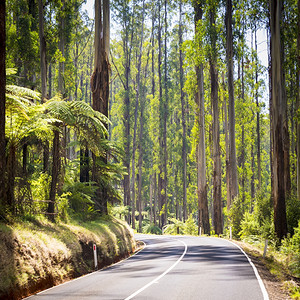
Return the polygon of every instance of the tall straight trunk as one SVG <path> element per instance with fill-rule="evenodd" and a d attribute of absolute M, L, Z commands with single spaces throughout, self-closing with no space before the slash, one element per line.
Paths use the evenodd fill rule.
<path fill-rule="evenodd" d="M 149 212 L 149 218 L 150 224 L 153 224 L 153 175 L 150 175 L 149 180 L 149 209 L 150 207 Z"/>
<path fill-rule="evenodd" d="M 132 228 L 135 229 L 135 212 L 136 206 L 140 209 L 140 204 L 135 205 L 135 172 L 135 160 L 136 148 L 137 148 L 136 144 L 137 144 L 136 140 L 137 132 L 138 112 L 140 96 L 141 80 L 141 71 L 142 55 L 142 51 L 144 32 L 144 0 L 143 3 L 143 10 L 142 25 L 141 36 L 138 59 L 137 65 L 136 87 L 136 99 L 135 103 L 134 124 L 133 144 L 132 157 L 132 177 L 131 181 L 132 185 L 132 200 L 133 204 L 132 209 Z M 140 199 L 141 198 L 136 199 L 139 201 Z"/>
<path fill-rule="evenodd" d="M 108 115 L 109 89 L 109 71 L 110 67 L 109 60 L 109 39 L 110 15 L 109 0 L 103 0 L 103 4 L 100 0 L 95 0 L 95 43 L 94 41 L 95 51 L 94 70 L 91 79 L 91 86 L 93 101 L 92 105 L 93 109 L 100 112 L 107 117 Z M 101 214 L 107 215 L 108 211 L 107 209 L 108 197 L 107 188 L 103 182 L 101 183 L 100 173 L 96 164 L 96 158 L 93 154 L 93 167 L 92 171 L 93 179 L 99 185 L 96 193 L 97 197 L 96 201 L 98 203 Z M 105 152 L 104 157 L 101 158 L 105 165 L 107 162 L 107 155 Z"/>
<path fill-rule="evenodd" d="M 282 84 L 281 89 L 282 87 L 282 92 L 283 102 L 282 100 L 283 108 L 283 136 L 284 158 L 284 175 L 285 189 L 286 197 L 289 197 L 291 193 L 291 185 L 290 162 L 290 145 L 289 126 L 287 98 L 287 96 L 285 78 L 285 70 L 283 66 L 284 64 L 285 57 L 284 38 L 283 28 L 280 29 L 281 45 L 281 56 L 282 68 L 281 77 Z M 284 8 L 284 4 L 283 0 L 282 0 L 281 5 L 281 14 L 283 14 Z"/>
<path fill-rule="evenodd" d="M 242 126 L 242 133 L 241 142 L 242 150 L 241 148 L 240 165 L 242 170 L 241 183 L 242 194 L 241 197 L 241 205 L 243 206 L 245 203 L 245 189 L 246 173 L 245 162 L 246 158 L 245 141 L 245 126 L 243 121 L 241 128 Z M 241 62 L 240 74 L 241 78 L 241 94 L 240 98 L 242 103 L 245 103 L 245 94 L 244 89 L 245 91 L 244 78 L 244 58 L 242 55 Z M 244 50 L 245 49 L 241 50 L 244 51 Z"/>
<path fill-rule="evenodd" d="M 179 8 L 180 8 L 179 15 L 179 54 L 180 76 L 180 90 L 182 118 L 182 128 L 183 132 L 182 139 L 182 153 L 183 169 L 182 176 L 183 188 L 182 186 L 183 192 L 183 220 L 186 221 L 187 217 L 187 206 L 186 208 L 187 200 L 187 185 L 186 181 L 187 175 L 187 158 L 186 147 L 187 149 L 186 142 L 186 110 L 185 95 L 183 90 L 184 86 L 183 77 L 183 59 L 182 46 L 183 42 L 182 31 L 183 24 L 182 23 L 182 0 L 181 0 Z"/>
<path fill-rule="evenodd" d="M 154 195 L 153 212 L 153 222 L 156 226 L 157 224 L 157 212 L 158 200 L 157 193 L 158 195 L 157 190 L 157 174 L 155 171 L 154 176 Z"/>
<path fill-rule="evenodd" d="M 229 106 L 228 108 L 229 112 L 229 160 L 230 182 L 230 191 L 229 189 L 230 197 L 230 206 L 233 201 L 238 195 L 238 186 L 237 163 L 236 154 L 235 131 L 235 106 L 234 93 L 233 70 L 233 46 L 232 23 L 232 0 L 226 0 L 226 52 L 228 79 L 228 84 Z"/>
<path fill-rule="evenodd" d="M 258 92 L 258 67 L 258 63 L 256 60 L 255 77 L 255 87 L 256 85 L 255 92 L 255 99 L 257 108 L 256 117 L 256 126 L 257 146 L 257 166 L 258 186 L 258 190 L 260 193 L 261 189 L 261 185 L 262 181 L 261 176 L 261 146 L 260 127 L 260 110 Z M 255 27 L 255 50 L 257 54 L 257 32 Z"/>
<path fill-rule="evenodd" d="M 159 163 L 158 186 L 158 200 L 159 222 L 159 226 L 161 229 L 164 224 L 161 212 L 163 205 L 163 199 L 162 195 L 163 191 L 163 150 L 164 149 L 163 144 L 163 101 L 162 96 L 163 98 L 162 91 L 162 41 L 161 32 L 162 28 L 161 23 L 161 8 L 160 3 L 159 1 L 158 8 L 158 68 L 159 90 L 159 147 L 160 145 L 159 154 Z"/>
<path fill-rule="evenodd" d="M 213 118 L 213 161 L 214 165 L 213 170 L 213 214 L 215 234 L 223 234 L 222 212 L 221 177 L 221 167 L 220 144 L 220 136 L 219 115 L 218 82 L 218 76 L 216 51 L 216 33 L 213 28 L 215 25 L 215 21 L 216 7 L 212 7 L 210 10 L 211 41 L 211 52 L 209 61 L 210 65 L 211 89 L 211 95 Z"/>
<path fill-rule="evenodd" d="M 282 174 L 285 174 L 284 143 L 284 130 L 285 106 L 286 106 L 283 88 L 282 66 L 281 47 L 281 35 L 280 28 L 282 5 L 282 0 L 270 0 L 270 18 L 271 40 L 271 60 L 272 68 L 271 72 L 272 94 L 272 129 L 273 151 L 273 190 L 274 212 L 274 221 L 276 236 L 281 240 L 286 236 L 287 232 L 286 207 L 285 201 L 286 193 L 286 187 L 285 180 L 282 180 Z"/>
<path fill-rule="evenodd" d="M 200 231 L 200 226 L 203 230 L 202 233 L 210 234 L 210 228 L 208 208 L 207 192 L 206 171 L 206 165 L 205 142 L 205 118 L 204 95 L 204 84 L 203 65 L 201 62 L 200 65 L 196 66 L 197 86 L 197 91 L 195 96 L 195 100 L 197 105 L 197 119 L 199 130 L 199 142 L 197 146 L 197 166 L 198 206 L 198 216 L 199 220 L 198 225 Z M 196 1 L 194 1 L 195 19 L 195 31 L 197 35 L 198 29 L 198 24 L 202 17 L 203 14 L 202 5 Z"/>
<path fill-rule="evenodd" d="M 125 70 L 125 74 L 124 87 L 125 92 L 124 99 L 124 111 L 123 118 L 124 130 L 123 134 L 125 154 L 124 160 L 124 164 L 126 171 L 126 175 L 125 173 L 123 183 L 124 189 L 124 205 L 131 206 L 131 210 L 134 204 L 131 198 L 130 185 L 131 187 L 130 178 L 131 171 L 130 166 L 130 147 L 131 141 L 130 136 L 131 138 L 130 131 L 130 86 L 131 62 L 131 45 L 132 44 L 130 40 L 132 40 L 133 34 L 131 26 L 129 25 L 127 20 L 127 22 L 124 26 L 125 33 L 124 35 L 123 44 L 125 60 L 124 66 Z M 127 222 L 131 223 L 131 215 L 129 211 L 129 215 L 125 217 Z M 127 14 L 124 18 L 126 20 L 129 18 Z"/>
<path fill-rule="evenodd" d="M 140 123 L 139 145 L 139 157 L 138 161 L 139 169 L 138 188 L 138 200 L 139 220 L 139 231 L 141 234 L 142 230 L 142 177 L 143 156 L 143 137 L 144 131 L 143 133 L 144 117 L 144 108 L 142 102 L 141 104 Z"/>
<path fill-rule="evenodd" d="M 224 113 L 224 125 L 225 137 L 226 157 L 226 187 L 227 191 L 226 195 L 227 199 L 227 211 L 229 211 L 231 203 L 231 201 L 230 196 L 231 198 L 230 191 L 230 179 L 229 160 L 229 150 L 228 123 L 228 113 L 227 104 L 227 100 L 225 97 L 224 101 L 224 105 L 223 109 Z M 222 85 L 225 92 L 226 87 L 225 84 L 224 72 L 222 75 Z"/>
<path fill-rule="evenodd" d="M 6 65 L 5 61 L 6 53 L 6 25 L 5 27 L 6 22 L 5 18 L 6 12 L 6 1 L 0 1 L 0 50 L 1 48 L 0 55 L 0 171 L 1 169 L 0 176 L 0 205 L 6 203 L 5 194 L 6 196 L 6 186 L 5 182 L 6 166 L 6 151 L 5 130 L 5 103 L 6 97 L 5 99 L 6 76 Z"/>
<path fill-rule="evenodd" d="M 150 175 L 150 223 L 152 223 L 152 217 L 153 219 L 153 224 L 156 225 L 156 203 L 157 205 L 156 196 L 156 171 L 155 173 Z M 155 43 L 154 32 L 155 24 L 156 14 L 155 10 L 153 10 L 152 21 L 152 46 L 151 44 L 152 58 L 151 67 L 152 71 L 151 84 L 152 85 L 151 90 L 152 96 L 154 100 L 155 94 Z M 154 198 L 153 205 L 152 204 L 152 198 Z"/>
<path fill-rule="evenodd" d="M 251 169 L 252 173 L 251 178 L 251 194 L 250 211 L 252 214 L 254 206 L 255 192 L 255 176 L 254 178 L 255 171 L 254 164 L 255 166 L 254 150 L 253 143 L 251 146 Z"/>
<path fill-rule="evenodd" d="M 44 13 L 43 0 L 39 0 L 38 4 L 39 8 L 39 30 L 40 50 L 40 58 L 41 78 L 41 90 L 42 102 L 44 102 L 46 97 L 47 97 L 47 76 L 46 55 L 46 42 L 44 32 Z"/>
<path fill-rule="evenodd" d="M 65 57 L 65 20 L 64 16 L 62 16 L 60 17 L 59 26 L 59 42 L 58 47 L 61 53 L 62 57 Z M 60 61 L 59 63 L 58 82 L 58 90 L 62 95 L 64 98 L 65 89 L 64 91 L 65 84 L 64 86 L 64 81 L 65 65 L 64 61 Z M 62 0 L 63 7 L 62 5 L 62 11 L 64 11 L 65 1 L 66 0 Z"/>
<path fill-rule="evenodd" d="M 55 206 L 57 187 L 58 179 L 60 167 L 60 144 L 59 131 L 55 130 L 54 133 L 53 143 L 52 154 L 53 159 L 52 162 L 52 169 L 51 176 L 52 174 L 50 189 L 49 198 L 50 202 L 48 203 L 48 207 L 47 211 L 49 220 L 54 221 L 55 217 L 54 212 L 55 214 Z"/>
<path fill-rule="evenodd" d="M 168 159 L 167 148 L 167 129 L 168 107 L 168 83 L 167 60 L 167 37 L 168 33 L 167 12 L 167 0 L 165 0 L 165 10 L 164 21 L 165 25 L 164 44 L 164 88 L 165 96 L 163 100 L 163 141 L 162 145 L 163 151 L 163 171 L 164 175 L 162 178 L 162 187 L 163 191 L 162 196 L 162 203 L 163 207 L 162 216 L 162 226 L 164 226 L 167 222 L 168 207 L 167 186 L 167 163 Z"/>
<path fill-rule="evenodd" d="M 297 62 L 298 66 L 297 79 L 297 100 L 296 107 L 297 111 L 299 111 L 300 105 L 300 0 L 298 0 L 298 24 L 297 47 Z M 297 196 L 298 202 L 300 199 L 300 122 L 297 118 L 297 147 L 296 145 L 297 153 Z"/>

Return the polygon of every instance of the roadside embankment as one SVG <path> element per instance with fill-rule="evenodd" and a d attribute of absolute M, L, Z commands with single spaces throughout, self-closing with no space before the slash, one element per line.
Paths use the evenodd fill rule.
<path fill-rule="evenodd" d="M 132 231 L 125 222 L 110 217 L 106 217 L 95 221 L 84 223 L 53 224 L 44 219 L 35 219 L 24 222 L 18 222 L 9 225 L 0 223 L 0 299 L 19 299 L 36 292 L 60 283 L 69 279 L 81 276 L 94 270 L 93 244 L 96 244 L 97 248 L 98 268 L 102 268 L 130 255 L 135 250 L 136 246 Z"/>

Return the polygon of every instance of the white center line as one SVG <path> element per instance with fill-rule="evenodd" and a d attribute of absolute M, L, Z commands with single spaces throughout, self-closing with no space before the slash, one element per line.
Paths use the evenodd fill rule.
<path fill-rule="evenodd" d="M 183 253 L 177 261 L 163 273 L 144 286 L 138 290 L 134 293 L 127 297 L 125 300 L 129 300 L 131 299 L 149 287 L 153 284 L 156 283 L 158 283 L 158 281 L 173 269 L 182 259 L 185 255 L 187 251 L 187 244 L 184 242 L 180 240 L 176 240 L 182 243 L 184 245 L 185 249 Z"/>

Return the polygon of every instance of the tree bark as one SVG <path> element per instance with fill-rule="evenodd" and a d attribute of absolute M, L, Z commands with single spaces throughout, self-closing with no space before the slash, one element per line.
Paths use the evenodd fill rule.
<path fill-rule="evenodd" d="M 80 182 L 89 182 L 89 150 L 86 148 L 81 147 L 80 150 Z"/>
<path fill-rule="evenodd" d="M 183 24 L 182 23 L 182 0 L 180 1 L 179 12 L 179 54 L 180 76 L 180 96 L 181 100 L 182 122 L 182 128 L 183 132 L 182 139 L 182 153 L 183 169 L 182 176 L 183 188 L 182 186 L 183 192 L 183 217 L 184 223 L 187 219 L 187 184 L 186 180 L 187 176 L 187 160 L 186 147 L 187 149 L 186 142 L 186 110 L 185 95 L 183 90 L 184 86 L 183 69 L 183 59 L 182 46 L 183 42 L 182 31 Z"/>
<path fill-rule="evenodd" d="M 61 53 L 62 57 L 65 57 L 65 19 L 64 17 L 60 17 L 59 24 L 59 43 L 58 47 Z M 65 69 L 65 65 L 64 61 L 60 61 L 59 64 L 58 83 L 58 90 L 62 95 L 63 98 L 64 96 L 65 90 L 64 77 Z M 62 0 L 62 5 L 63 3 L 62 10 L 63 12 L 64 10 L 65 4 L 65 0 Z"/>
<path fill-rule="evenodd" d="M 38 4 L 39 8 L 39 30 L 40 50 L 40 58 L 41 78 L 41 85 L 42 103 L 45 102 L 45 98 L 47 97 L 47 76 L 46 55 L 46 42 L 44 34 L 44 11 L 43 0 L 39 0 Z"/>
<path fill-rule="evenodd" d="M 91 79 L 91 86 L 93 101 L 92 105 L 93 109 L 100 112 L 108 118 L 109 87 L 109 73 L 110 69 L 109 58 L 109 45 L 105 44 L 109 42 L 109 31 L 110 23 L 109 25 L 110 15 L 109 0 L 103 0 L 103 6 L 100 0 L 95 0 L 95 51 L 94 70 Z M 93 179 L 98 183 L 97 196 L 96 202 L 99 206 L 100 212 L 102 214 L 107 215 L 108 211 L 107 212 L 108 196 L 107 189 L 104 183 L 100 184 L 101 181 L 99 171 L 95 164 L 96 157 L 93 154 Z M 107 164 L 107 156 L 106 152 L 103 158 L 103 163 Z"/>
<path fill-rule="evenodd" d="M 298 16 L 298 20 L 297 27 L 298 25 L 297 45 L 297 61 L 298 65 L 297 80 L 297 104 L 296 102 L 297 111 L 299 111 L 300 105 L 300 0 L 298 0 L 298 13 L 297 18 Z M 297 145 L 296 147 L 297 151 L 297 196 L 298 202 L 300 199 L 300 122 L 297 118 L 297 134 Z"/>
<path fill-rule="evenodd" d="M 261 176 L 261 147 L 260 128 L 260 110 L 258 94 L 258 62 L 256 59 L 255 79 L 255 87 L 256 85 L 255 92 L 255 99 L 257 108 L 256 117 L 256 125 L 257 145 L 257 167 L 258 185 L 258 190 L 260 193 L 261 189 L 261 185 L 262 181 Z M 257 54 L 257 32 L 255 27 L 255 50 Z"/>
<path fill-rule="evenodd" d="M 138 190 L 138 200 L 139 220 L 139 232 L 142 233 L 142 205 L 142 176 L 143 156 L 143 139 L 144 131 L 143 127 L 144 123 L 143 117 L 144 119 L 144 106 L 141 102 L 140 124 L 139 144 L 139 157 L 138 161 L 139 169 Z"/>
<path fill-rule="evenodd" d="M 211 88 L 211 95 L 213 118 L 213 161 L 214 165 L 213 170 L 213 207 L 214 225 L 215 233 L 219 235 L 223 233 L 222 212 L 221 177 L 221 167 L 220 144 L 220 136 L 219 115 L 218 82 L 217 58 L 216 55 L 217 50 L 216 47 L 216 33 L 214 28 L 215 22 L 216 7 L 212 7 L 210 10 L 210 18 L 211 40 L 211 50 L 209 62 L 210 64 Z"/>
<path fill-rule="evenodd" d="M 204 96 L 204 84 L 203 65 L 201 62 L 200 65 L 196 66 L 197 86 L 197 91 L 195 96 L 195 100 L 197 105 L 197 119 L 199 130 L 199 141 L 197 147 L 197 167 L 198 205 L 198 219 L 199 217 L 198 227 L 203 229 L 202 233 L 210 234 L 210 228 L 208 208 L 207 192 L 206 173 L 206 165 L 205 142 L 205 119 Z M 195 19 L 195 31 L 197 35 L 198 29 L 198 24 L 200 20 L 202 20 L 203 11 L 202 10 L 202 5 L 198 1 L 194 1 Z"/>
<path fill-rule="evenodd" d="M 6 19 L 5 21 L 6 15 L 6 1 L 0 1 L 0 50 L 1 48 L 0 55 L 0 171 L 1 169 L 0 176 L 0 205 L 6 203 L 6 186 L 5 182 L 6 182 L 5 178 L 6 170 L 6 152 L 5 129 L 5 103 L 6 97 L 5 99 L 6 79 L 6 64 L 5 60 L 6 54 Z"/>
<path fill-rule="evenodd" d="M 162 28 L 161 23 L 161 6 L 159 1 L 158 8 L 158 68 L 159 90 L 159 144 L 160 148 L 159 151 L 159 155 L 160 159 L 159 163 L 158 186 L 158 202 L 159 222 L 159 226 L 161 229 L 164 224 L 163 218 L 161 213 L 163 205 L 163 194 L 162 196 L 163 190 L 163 148 L 163 111 L 162 78 L 162 41 L 161 32 Z"/>
<path fill-rule="evenodd" d="M 237 163 L 236 154 L 235 131 L 235 108 L 234 93 L 233 70 L 233 47 L 232 24 L 232 0 L 226 0 L 226 55 L 227 63 L 228 81 L 229 109 L 229 159 L 230 181 L 230 206 L 233 201 L 238 195 L 238 186 Z"/>
<path fill-rule="evenodd" d="M 53 161 L 52 164 L 52 173 L 51 171 L 52 176 L 50 188 L 49 198 L 50 202 L 48 203 L 48 207 L 47 211 L 49 220 L 54 221 L 55 219 L 55 214 L 54 216 L 55 211 L 55 207 L 56 195 L 58 179 L 60 167 L 60 144 L 59 131 L 55 130 L 54 131 L 53 145 L 52 152 Z"/>
<path fill-rule="evenodd" d="M 286 207 L 285 202 L 286 193 L 285 188 L 285 180 L 282 180 L 282 175 L 285 171 L 284 148 L 284 129 L 285 107 L 282 82 L 282 66 L 280 28 L 282 4 L 282 0 L 270 0 L 270 18 L 271 40 L 271 62 L 272 68 L 271 72 L 272 94 L 272 129 L 273 151 L 273 190 L 274 212 L 274 221 L 276 236 L 281 240 L 286 236 L 287 232 Z"/>

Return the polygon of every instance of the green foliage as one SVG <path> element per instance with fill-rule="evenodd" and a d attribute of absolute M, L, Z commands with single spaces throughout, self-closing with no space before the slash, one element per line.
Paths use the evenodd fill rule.
<path fill-rule="evenodd" d="M 69 205 L 71 209 L 72 213 L 78 216 L 84 220 L 89 220 L 94 218 L 96 213 L 94 206 L 94 202 L 93 200 L 97 187 L 92 183 L 70 182 L 65 184 L 64 188 L 65 194 L 65 198 L 67 198 L 69 202 Z"/>
<path fill-rule="evenodd" d="M 254 214 L 250 214 L 249 212 L 246 212 L 242 221 L 241 222 L 241 230 L 239 233 L 239 234 L 241 238 L 242 239 L 249 236 L 254 235 L 259 235 L 260 231 L 260 226 Z"/>
<path fill-rule="evenodd" d="M 195 222 L 193 216 L 191 215 L 193 214 L 189 215 L 188 219 L 186 220 L 184 230 L 184 234 L 189 235 L 196 235 L 194 236 L 198 235 L 198 227 Z"/>
<path fill-rule="evenodd" d="M 175 235 L 179 234 L 182 235 L 186 234 L 187 235 L 197 235 L 198 233 L 198 229 L 197 225 L 196 225 L 192 215 L 190 215 L 185 223 L 175 218 L 170 218 L 168 219 L 170 223 L 164 226 L 163 231 L 164 234 Z"/>
<path fill-rule="evenodd" d="M 288 231 L 292 236 L 294 233 L 294 228 L 296 228 L 300 219 L 300 207 L 299 200 L 296 195 L 289 195 L 286 200 L 287 220 L 288 227 Z"/>
<path fill-rule="evenodd" d="M 127 216 L 129 212 L 129 206 L 119 205 L 109 205 L 109 212 L 111 215 L 120 219 L 125 219 L 125 216 Z"/>
<path fill-rule="evenodd" d="M 148 223 L 149 224 L 147 224 L 142 228 L 143 232 L 143 233 L 148 234 L 152 234 L 161 235 L 162 233 L 162 231 L 157 225 Z"/>
<path fill-rule="evenodd" d="M 240 202 L 240 198 L 238 197 L 236 197 L 232 203 L 231 207 L 228 213 L 229 223 L 232 228 L 232 234 L 233 238 L 239 238 L 240 230 L 241 232 L 241 224 L 243 213 L 242 207 Z"/>
<path fill-rule="evenodd" d="M 166 234 L 173 235 L 182 234 L 180 235 L 184 234 L 184 227 L 185 227 L 183 222 L 174 218 L 169 218 L 168 221 L 172 223 L 168 224 L 166 224 L 163 228 L 163 233 Z"/>
<path fill-rule="evenodd" d="M 294 276 L 300 277 L 300 222 L 299 220 L 298 227 L 294 228 L 294 232 L 295 232 L 293 236 L 285 238 L 282 242 L 281 251 L 282 251 L 289 256 L 288 257 L 287 263 L 292 272 Z"/>

